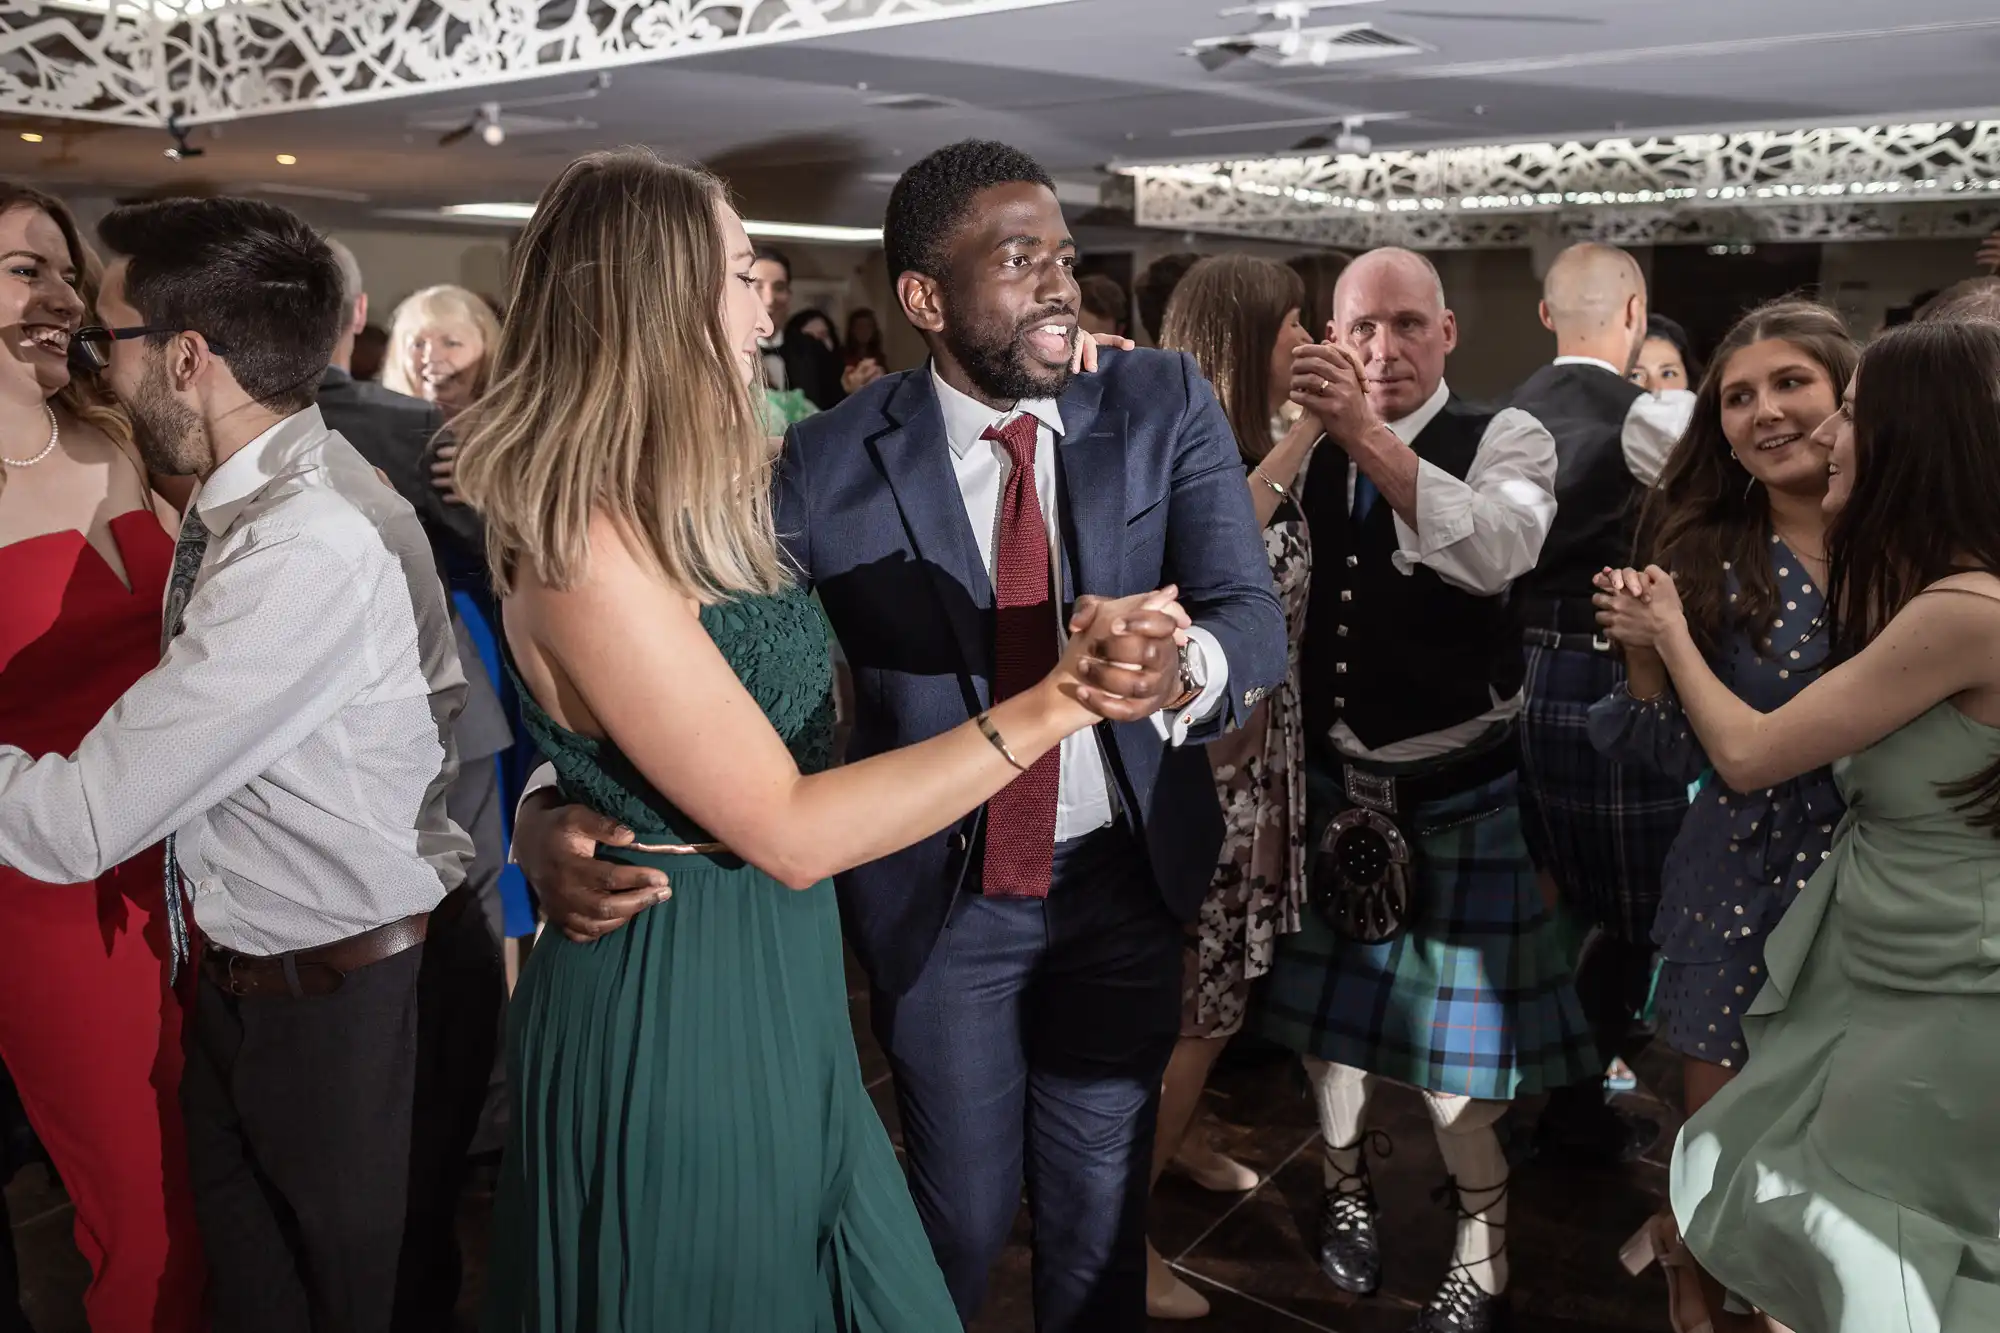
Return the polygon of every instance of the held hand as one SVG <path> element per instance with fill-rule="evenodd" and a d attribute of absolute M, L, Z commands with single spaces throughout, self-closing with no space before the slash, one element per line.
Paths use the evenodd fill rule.
<path fill-rule="evenodd" d="M 1329 437 L 1344 447 L 1356 444 L 1370 431 L 1384 424 L 1367 398 L 1362 369 L 1344 349 L 1334 344 L 1303 344 L 1294 352 L 1290 398 L 1318 420 Z"/>
<path fill-rule="evenodd" d="M 587 944 L 625 925 L 641 911 L 671 897 L 668 876 L 655 868 L 624 865 L 594 858 L 597 845 L 626 846 L 635 841 L 632 831 L 584 806 L 559 806 L 554 791 L 537 792 L 522 803 L 513 840 L 518 861 L 541 900 L 547 919 L 573 941 Z"/>
<path fill-rule="evenodd" d="M 1607 571 L 1596 578 L 1601 591 L 1592 598 L 1598 609 L 1597 619 L 1609 637 L 1628 648 L 1657 650 L 1662 641 L 1685 629 L 1683 609 L 1671 576 L 1657 566 L 1651 566 L 1642 574 L 1632 570 Z"/>
<path fill-rule="evenodd" d="M 1059 691 L 1101 719 L 1133 722 L 1150 716 L 1182 692 L 1177 641 L 1190 622 L 1176 600 L 1177 590 L 1170 586 L 1156 592 L 1117 599 L 1079 598 L 1066 651 L 1053 677 Z"/>
<path fill-rule="evenodd" d="M 841 381 L 844 392 L 851 395 L 867 385 L 882 377 L 885 371 L 879 362 L 871 357 L 862 360 L 844 370 Z"/>
<path fill-rule="evenodd" d="M 1096 373 L 1099 363 L 1099 349 L 1108 347 L 1118 350 L 1132 350 L 1137 346 L 1133 340 L 1114 334 L 1099 334 L 1093 335 L 1079 334 L 1073 352 L 1071 368 L 1073 373 Z"/>
<path fill-rule="evenodd" d="M 463 498 L 455 488 L 455 457 L 458 447 L 455 443 L 447 443 L 439 446 L 435 453 L 431 468 L 432 484 L 443 496 L 448 503 L 463 504 Z"/>

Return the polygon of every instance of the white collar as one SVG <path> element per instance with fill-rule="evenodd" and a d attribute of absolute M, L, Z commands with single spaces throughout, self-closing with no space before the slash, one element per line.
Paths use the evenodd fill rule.
<path fill-rule="evenodd" d="M 1556 366 L 1573 365 L 1589 365 L 1599 367 L 1623 379 L 1625 375 L 1612 364 L 1599 358 L 1580 356 L 1556 356 L 1551 364 Z"/>
<path fill-rule="evenodd" d="M 1392 432 L 1406 445 L 1410 445 L 1443 409 L 1449 397 L 1449 387 L 1442 378 L 1435 391 L 1427 401 L 1412 412 L 1399 420 L 1387 423 Z"/>
<path fill-rule="evenodd" d="M 954 454 L 962 458 L 984 435 L 989 428 L 997 428 L 1021 414 L 1033 416 L 1059 439 L 1065 433 L 1057 401 L 1045 398 L 1019 400 L 1009 411 L 996 409 L 963 393 L 944 381 L 932 361 L 929 369 L 946 425 L 948 443 Z"/>
<path fill-rule="evenodd" d="M 297 454 L 329 433 L 317 404 L 309 406 L 277 422 L 222 463 L 200 484 L 191 504 L 215 537 L 224 534 L 242 508 L 271 480 L 280 474 Z"/>

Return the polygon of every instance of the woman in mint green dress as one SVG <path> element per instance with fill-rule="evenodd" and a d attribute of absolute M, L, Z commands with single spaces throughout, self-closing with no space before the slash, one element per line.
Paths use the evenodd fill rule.
<path fill-rule="evenodd" d="M 1936 323 L 1896 329 L 1868 348 L 1842 408 L 1813 438 L 1831 450 L 1829 598 L 1838 664 L 1777 711 L 1759 714 L 1720 684 L 1691 640 L 1670 578 L 1657 568 L 1603 576 L 1599 617 L 1620 643 L 1656 646 L 1718 775 L 1736 790 L 1763 789 L 1830 761 L 1848 808 L 1830 851 L 1766 943 L 1767 980 L 1746 1011 L 1747 1066 L 1683 1129 L 1673 1161 L 1672 1202 L 1689 1250 L 1728 1289 L 1794 1333 L 1989 1333 L 2000 1328 L 2000 1039 L 2000 617 L 2000 325 Z M 1762 1327 L 1718 1313 L 1715 1329 Z"/>
<path fill-rule="evenodd" d="M 531 956 L 512 1004 L 509 1063 L 515 1108 L 496 1206 L 485 1327 L 510 1333 L 936 1333 L 959 1323 L 881 1123 L 863 1087 L 849 1022 L 832 872 L 890 852 L 959 820 L 1068 735 L 1099 719 L 1140 717 L 1183 620 L 1168 591 L 1082 610 L 1056 671 L 959 728 L 919 745 L 825 772 L 832 727 L 827 634 L 818 610 L 785 576 L 769 511 L 770 448 L 750 388 L 769 323 L 748 279 L 752 245 L 714 178 L 630 151 L 579 158 L 548 191 L 521 241 L 512 304 L 495 356 L 493 387 L 466 418 L 457 485 L 486 520 L 506 634 L 529 725 L 567 795 L 630 828 L 635 840 L 600 855 L 668 871 L 672 895 L 614 935 L 589 944 L 552 936 Z"/>

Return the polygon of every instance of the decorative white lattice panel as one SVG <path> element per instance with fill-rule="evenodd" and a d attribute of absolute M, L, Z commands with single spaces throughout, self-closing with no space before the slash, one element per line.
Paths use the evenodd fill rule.
<path fill-rule="evenodd" d="M 1133 167 L 1136 218 L 1142 225 L 1272 237 L 1345 246 L 1399 244 L 1431 248 L 1477 248 L 1519 245 L 1538 232 L 1632 244 L 1710 239 L 1837 239 L 1982 234 L 2000 211 L 2000 120 L 1677 136 L 1646 140 L 1552 143 Z"/>
<path fill-rule="evenodd" d="M 93 0 L 0 0 L 0 111 L 154 125 L 173 114 L 189 124 L 654 61 L 698 53 L 1049 4 L 1071 0 Z"/>

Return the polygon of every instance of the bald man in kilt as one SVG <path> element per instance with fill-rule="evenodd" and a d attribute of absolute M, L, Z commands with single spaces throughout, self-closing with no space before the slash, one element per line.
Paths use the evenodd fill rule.
<path fill-rule="evenodd" d="M 1449 1177 L 1445 1194 L 1457 1227 L 1452 1267 L 1412 1325 L 1412 1333 L 1487 1333 L 1510 1328 L 1505 1241 L 1508 1166 L 1494 1127 L 1513 1099 L 1597 1076 L 1598 1062 L 1522 836 L 1516 790 L 1522 671 L 1519 631 L 1506 600 L 1511 581 L 1533 569 L 1555 513 L 1556 448 L 1548 431 L 1526 412 L 1485 410 L 1450 393 L 1442 374 L 1458 332 L 1434 267 L 1410 251 L 1382 249 L 1360 257 L 1338 279 L 1330 344 L 1302 347 L 1294 363 L 1293 398 L 1326 428 L 1302 482 L 1301 504 L 1315 541 L 1315 570 L 1302 651 L 1312 892 L 1302 931 L 1281 939 L 1259 1024 L 1266 1035 L 1302 1053 L 1325 1137 L 1320 1267 L 1335 1284 L 1360 1295 L 1375 1291 L 1381 1270 L 1366 1150 L 1368 1102 L 1383 1079 L 1423 1091 Z"/>
<path fill-rule="evenodd" d="M 1512 601 L 1524 636 L 1526 683 L 1521 729 L 1523 823 L 1534 859 L 1587 935 L 1575 967 L 1577 991 L 1598 1050 L 1607 1058 L 1623 1053 L 1636 1036 L 1635 1016 L 1648 999 L 1655 953 L 1651 934 L 1661 895 L 1661 870 L 1688 808 L 1686 785 L 1640 765 L 1616 763 L 1596 752 L 1586 731 L 1589 709 L 1624 684 L 1624 667 L 1596 626 L 1592 578 L 1603 566 L 1630 563 L 1638 511 L 1691 418 L 1696 396 L 1685 388 L 1649 393 L 1626 378 L 1647 334 L 1647 286 L 1639 263 L 1619 248 L 1588 242 L 1569 247 L 1553 261 L 1545 278 L 1540 320 L 1556 335 L 1557 356 L 1517 389 L 1509 402 L 1545 423 L 1555 439 L 1558 457 L 1557 514 L 1536 569 L 1515 584 Z M 1635 1158 L 1658 1137 L 1657 1123 L 1620 1115 L 1607 1103 L 1602 1079 L 1570 1086 L 1551 1099 L 1536 1130 L 1540 1150 L 1562 1161 L 1603 1166 Z"/>

